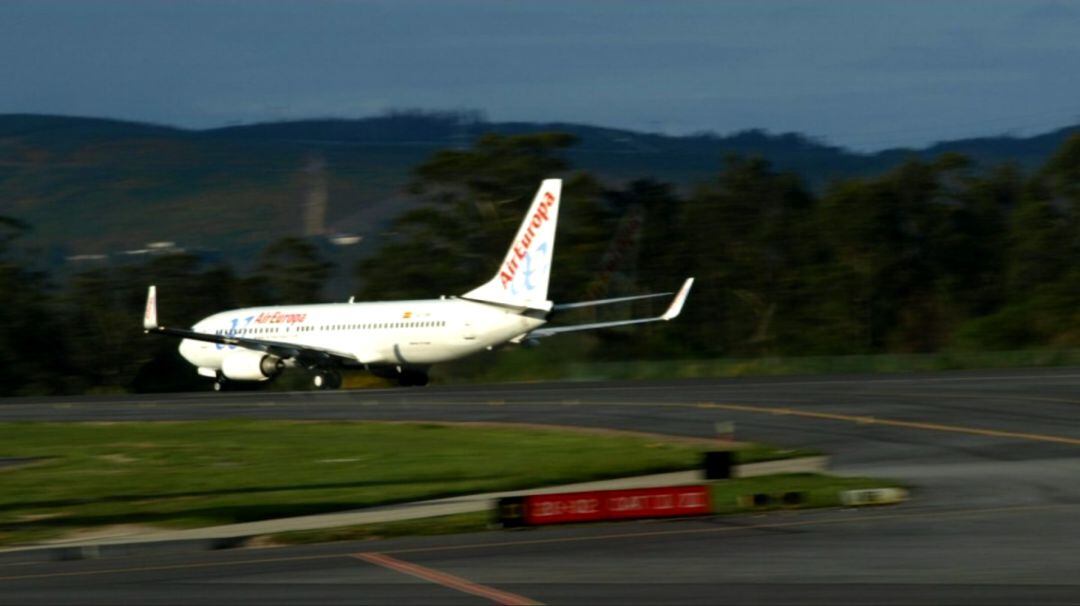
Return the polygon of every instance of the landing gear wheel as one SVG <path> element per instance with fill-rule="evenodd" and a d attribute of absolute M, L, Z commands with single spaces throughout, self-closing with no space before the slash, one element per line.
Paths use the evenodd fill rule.
<path fill-rule="evenodd" d="M 224 385 L 223 381 L 219 380 L 217 380 L 213 383 L 213 387 L 212 387 L 215 392 L 219 392 L 224 391 Z"/>
<path fill-rule="evenodd" d="M 342 380 L 340 374 L 330 371 L 320 371 L 315 374 L 312 379 L 312 383 L 315 388 L 319 390 L 327 390 L 338 389 L 341 385 Z"/>

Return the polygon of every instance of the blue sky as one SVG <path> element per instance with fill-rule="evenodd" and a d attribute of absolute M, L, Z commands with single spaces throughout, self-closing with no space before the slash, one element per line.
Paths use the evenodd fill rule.
<path fill-rule="evenodd" d="M 1080 121 L 1080 3 L 1054 0 L 874 1 L 623 1 L 397 0 L 213 0 L 5 0 L 0 6 L 0 111 L 103 116 L 195 127 L 310 117 L 362 117 L 395 108 L 480 109 L 492 120 L 573 121 L 677 134 L 708 130 L 723 133 L 751 128 L 802 132 L 828 142 L 866 150 L 975 135 L 1034 134 Z"/>

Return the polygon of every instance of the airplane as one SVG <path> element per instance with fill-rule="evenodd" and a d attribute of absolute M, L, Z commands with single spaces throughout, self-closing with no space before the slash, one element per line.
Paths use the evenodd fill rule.
<path fill-rule="evenodd" d="M 341 386 L 341 369 L 361 368 L 381 377 L 395 379 L 402 386 L 426 386 L 430 366 L 508 344 L 532 344 L 540 339 L 564 333 L 671 320 L 679 315 L 694 281 L 687 278 L 662 315 L 651 317 L 564 326 L 546 326 L 552 314 L 570 309 L 627 302 L 672 295 L 668 292 L 559 304 L 547 299 L 562 185 L 560 178 L 543 180 L 498 270 L 488 282 L 461 295 L 425 300 L 337 303 L 244 308 L 221 312 L 202 319 L 190 329 L 166 327 L 158 324 L 156 285 L 149 288 L 143 323 L 144 332 L 181 338 L 179 352 L 203 376 L 214 379 L 213 388 L 218 391 L 242 384 L 272 380 L 288 367 L 300 367 L 312 372 L 312 385 L 317 389 L 335 389 Z"/>

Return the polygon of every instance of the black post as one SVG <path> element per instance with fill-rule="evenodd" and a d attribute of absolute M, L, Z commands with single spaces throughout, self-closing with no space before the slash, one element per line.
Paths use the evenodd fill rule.
<path fill-rule="evenodd" d="M 704 460 L 705 479 L 709 480 L 724 479 L 732 478 L 731 473 L 734 459 L 732 451 L 707 451 Z"/>
<path fill-rule="evenodd" d="M 505 528 L 509 528 L 522 527 L 526 525 L 525 512 L 525 497 L 521 496 L 514 496 L 510 497 L 503 497 L 498 500 L 496 512 L 499 524 Z"/>

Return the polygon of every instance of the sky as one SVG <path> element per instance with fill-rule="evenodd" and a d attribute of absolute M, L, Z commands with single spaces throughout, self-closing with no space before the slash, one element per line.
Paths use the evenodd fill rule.
<path fill-rule="evenodd" d="M 42 113 L 106 117 L 199 128 L 272 120 L 379 115 L 393 109 L 481 110 L 489 120 L 567 121 L 674 134 L 708 131 L 723 134 L 754 128 L 778 132 L 800 132 L 822 141 L 864 151 L 972 136 L 1027 136 L 1080 122 L 1080 2 L 1057 0 L 867 1 L 771 0 L 545 0 L 3 0 L 0 9 L 0 113 Z"/>

